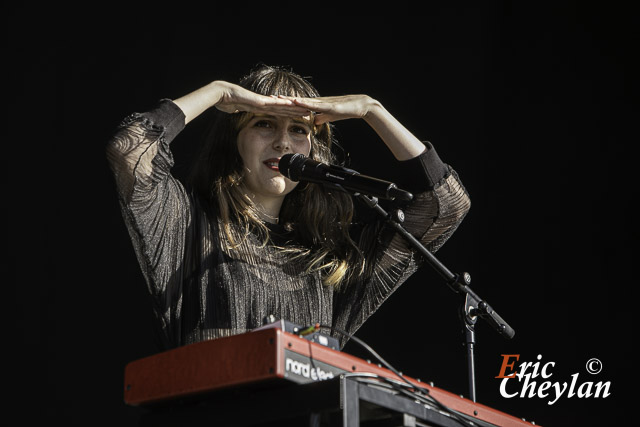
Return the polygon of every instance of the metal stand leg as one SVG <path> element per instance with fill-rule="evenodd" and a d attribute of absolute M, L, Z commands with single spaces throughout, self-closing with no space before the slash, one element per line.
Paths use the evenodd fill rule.
<path fill-rule="evenodd" d="M 341 402 L 343 413 L 343 427 L 359 427 L 360 422 L 359 415 L 359 400 L 358 385 L 356 381 L 344 380 L 341 383 Z"/>
<path fill-rule="evenodd" d="M 476 403 L 475 371 L 474 351 L 475 337 L 475 333 L 472 327 L 467 326 L 465 329 L 466 341 L 467 352 L 468 368 L 469 399 Z"/>
<path fill-rule="evenodd" d="M 469 395 L 469 399 L 476 403 L 475 369 L 475 360 L 474 356 L 475 338 L 475 324 L 477 321 L 477 315 L 476 317 L 477 308 L 473 305 L 468 295 L 467 296 L 461 313 L 461 317 L 465 334 L 465 344 L 467 351 L 468 377 Z"/>
<path fill-rule="evenodd" d="M 460 427 L 461 423 L 456 419 L 441 412 L 440 408 L 427 405 L 416 400 L 396 393 L 390 390 L 364 383 L 352 378 L 341 377 L 341 394 L 340 399 L 342 412 L 343 427 L 359 427 L 361 420 L 366 423 L 380 418 L 371 418 L 372 413 L 367 413 L 367 409 L 376 408 L 377 417 L 381 416 L 379 410 L 396 417 L 395 419 L 405 427 L 414 427 L 418 425 L 425 425 L 445 427 Z M 360 415 L 361 404 L 363 411 Z"/>

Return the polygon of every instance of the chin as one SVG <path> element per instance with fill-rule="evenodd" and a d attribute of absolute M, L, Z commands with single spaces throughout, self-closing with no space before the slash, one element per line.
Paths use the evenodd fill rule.
<path fill-rule="evenodd" d="M 284 196 L 291 192 L 296 187 L 297 183 L 287 183 L 284 177 L 277 177 L 269 181 L 265 190 L 270 194 L 277 196 Z"/>

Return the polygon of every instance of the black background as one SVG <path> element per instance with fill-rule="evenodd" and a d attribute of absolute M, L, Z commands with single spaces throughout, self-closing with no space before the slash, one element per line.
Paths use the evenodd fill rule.
<path fill-rule="evenodd" d="M 122 380 L 125 363 L 152 354 L 151 319 L 144 283 L 118 208 L 115 189 L 104 155 L 104 145 L 117 123 L 132 111 L 144 111 L 160 98 L 176 98 L 215 79 L 236 80 L 258 62 L 288 66 L 309 77 L 323 95 L 366 93 L 377 99 L 418 137 L 432 141 L 442 158 L 457 170 L 472 197 L 472 209 L 458 231 L 436 255 L 450 270 L 471 272 L 472 287 L 516 329 L 515 339 L 505 341 L 484 323 L 478 324 L 476 356 L 478 402 L 546 426 L 610 425 L 633 418 L 633 400 L 625 401 L 636 365 L 631 346 L 637 336 L 630 326 L 638 281 L 634 270 L 639 236 L 634 207 L 636 196 L 632 148 L 638 141 L 637 15 L 627 8 L 561 2 L 548 7 L 496 2 L 474 7 L 433 7 L 376 14 L 345 14 L 324 4 L 310 11 L 284 3 L 256 8 L 166 6 L 85 9 L 10 7 L 5 17 L 5 115 L 4 168 L 6 254 L 3 258 L 5 331 L 5 388 L 12 395 L 9 404 L 24 426 L 43 420 L 73 425 L 136 425 L 138 411 L 122 403 Z M 399 370 L 452 392 L 467 395 L 466 362 L 457 313 L 459 299 L 427 265 L 396 292 L 357 334 Z M 539 398 L 502 398 L 496 378 L 504 354 L 520 354 L 520 361 L 555 361 L 552 381 L 566 382 L 577 372 L 581 382 L 612 381 L 608 399 L 560 398 L 553 406 Z M 338 122 L 338 137 L 358 171 L 383 178 L 393 176 L 393 163 L 383 144 L 363 122 Z M 184 175 L 207 120 L 206 113 L 189 125 L 173 144 L 176 176 Z M 584 370 L 587 359 L 601 359 L 603 372 L 593 377 Z M 344 351 L 366 357 L 351 343 Z"/>

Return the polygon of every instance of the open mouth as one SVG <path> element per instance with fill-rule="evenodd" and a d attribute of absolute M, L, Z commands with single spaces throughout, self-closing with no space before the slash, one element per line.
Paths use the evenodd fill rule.
<path fill-rule="evenodd" d="M 279 167 L 278 167 L 280 159 L 276 158 L 272 158 L 264 161 L 263 160 L 263 164 L 265 164 L 265 166 L 274 171 L 279 172 Z"/>

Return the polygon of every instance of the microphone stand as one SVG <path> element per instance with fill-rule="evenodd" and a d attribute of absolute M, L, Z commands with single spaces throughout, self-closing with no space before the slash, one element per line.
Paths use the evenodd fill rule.
<path fill-rule="evenodd" d="M 377 212 L 415 248 L 421 253 L 429 264 L 441 275 L 452 290 L 464 298 L 460 312 L 460 316 L 465 334 L 465 341 L 467 353 L 469 396 L 472 401 L 476 402 L 474 349 L 475 343 L 475 325 L 478 318 L 484 319 L 501 335 L 508 339 L 513 338 L 515 332 L 493 309 L 488 303 L 477 295 L 469 286 L 471 279 L 469 273 L 454 274 L 444 265 L 417 239 L 406 230 L 401 224 L 404 220 L 404 212 L 399 209 L 391 213 L 384 210 L 378 203 L 378 199 L 359 193 L 350 193 L 363 201 L 367 206 Z"/>

